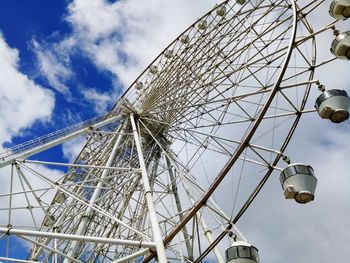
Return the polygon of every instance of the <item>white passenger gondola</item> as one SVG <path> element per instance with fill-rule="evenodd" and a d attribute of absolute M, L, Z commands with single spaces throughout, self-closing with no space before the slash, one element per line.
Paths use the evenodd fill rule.
<path fill-rule="evenodd" d="M 295 199 L 296 202 L 304 204 L 314 200 L 314 195 L 317 183 L 317 180 L 314 174 L 313 168 L 311 166 L 297 163 L 291 164 L 281 172 L 280 177 L 281 184 L 284 191 L 284 196 L 285 194 L 286 199 Z"/>
<path fill-rule="evenodd" d="M 103 136 L 102 133 L 97 132 L 93 135 L 93 139 L 96 141 L 97 141 L 101 140 Z M 89 152 L 88 154 L 90 155 Z"/>
<path fill-rule="evenodd" d="M 53 199 L 53 204 L 57 203 L 59 204 L 63 203 L 66 199 L 66 195 L 62 192 L 57 192 L 54 198 Z"/>
<path fill-rule="evenodd" d="M 330 15 L 335 18 L 340 20 L 344 20 L 350 17 L 350 0 L 333 0 L 330 6 L 329 11 Z"/>
<path fill-rule="evenodd" d="M 84 161 L 89 159 L 90 155 L 90 153 L 86 151 L 82 151 L 84 152 L 81 152 L 80 157 L 80 159 Z"/>
<path fill-rule="evenodd" d="M 232 246 L 226 250 L 226 262 L 229 263 L 258 263 L 259 261 L 258 249 L 250 244 L 246 242 L 242 241 L 235 241 Z"/>
<path fill-rule="evenodd" d="M 343 122 L 349 118 L 350 99 L 347 94 L 346 91 L 342 90 L 330 89 L 332 90 L 327 90 L 322 93 L 317 99 L 315 105 L 317 111 L 321 118 L 326 119 L 330 119 L 332 122 L 337 123 Z"/>
<path fill-rule="evenodd" d="M 247 0 L 236 0 L 237 3 L 243 5 L 246 1 Z"/>
<path fill-rule="evenodd" d="M 350 60 L 350 31 L 346 31 L 346 32 L 341 33 L 336 36 L 331 45 L 331 51 L 337 58 Z"/>
<path fill-rule="evenodd" d="M 157 66 L 153 65 L 154 66 L 151 66 L 149 71 L 151 72 L 149 73 L 156 74 L 157 74 L 158 70 Z"/>
<path fill-rule="evenodd" d="M 135 84 L 135 86 L 137 90 L 141 90 L 143 87 L 143 83 L 141 81 L 137 81 Z"/>
<path fill-rule="evenodd" d="M 207 27 L 207 22 L 205 20 L 201 20 L 200 22 L 199 20 L 197 27 L 198 25 L 198 29 L 203 30 L 205 30 Z"/>
<path fill-rule="evenodd" d="M 182 35 L 180 38 L 180 42 L 183 44 L 188 44 L 189 42 L 189 36 L 187 35 Z"/>
<path fill-rule="evenodd" d="M 171 50 L 166 50 L 164 53 L 165 58 L 169 58 L 168 59 L 173 57 L 173 51 Z"/>
<path fill-rule="evenodd" d="M 226 10 L 225 6 L 221 6 L 217 8 L 216 11 L 216 12 L 218 16 L 223 16 L 221 17 L 225 16 L 226 12 Z"/>
<path fill-rule="evenodd" d="M 67 174 L 66 179 L 68 181 L 76 181 L 78 179 L 78 175 L 76 171 L 74 170 L 71 171 Z"/>
<path fill-rule="evenodd" d="M 44 226 L 49 227 L 50 227 L 54 224 L 55 220 L 55 217 L 52 215 L 47 214 L 45 217 L 43 222 Z"/>
<path fill-rule="evenodd" d="M 99 166 L 101 166 L 103 163 L 101 159 L 97 159 L 94 163 L 94 165 Z"/>

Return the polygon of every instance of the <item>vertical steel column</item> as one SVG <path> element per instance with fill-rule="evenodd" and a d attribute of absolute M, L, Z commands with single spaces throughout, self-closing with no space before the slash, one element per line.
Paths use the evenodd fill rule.
<path fill-rule="evenodd" d="M 53 259 L 54 263 L 58 263 L 58 255 L 55 251 L 53 254 Z M 58 249 L 57 243 L 57 239 L 55 237 L 54 240 L 54 250 L 57 251 Z M 55 226 L 54 231 L 56 233 L 57 233 L 57 229 Z"/>
<path fill-rule="evenodd" d="M 146 167 L 144 160 L 141 144 L 140 137 L 138 133 L 136 125 L 133 114 L 131 114 L 130 117 L 135 143 L 138 155 L 140 166 L 145 195 L 149 212 L 151 224 L 153 235 L 154 242 L 155 240 L 158 259 L 160 263 L 168 263 L 167 259 L 159 225 L 156 215 L 155 206 L 154 207 L 153 196 L 152 191 L 150 185 Z"/>
<path fill-rule="evenodd" d="M 212 234 L 212 232 L 208 227 L 202 214 L 199 210 L 196 214 L 203 229 L 205 235 L 210 245 L 214 242 L 214 238 Z M 189 199 L 192 204 L 192 205 L 196 204 L 192 194 L 186 178 L 184 174 L 182 173 L 180 169 L 176 169 L 180 174 L 182 179 L 182 183 L 186 193 L 187 194 Z M 213 251 L 218 263 L 225 263 L 225 261 L 220 252 L 219 248 L 216 245 L 213 250 L 215 251 Z M 168 166 L 172 164 L 177 168 L 179 168 L 177 166 L 172 159 L 169 158 L 170 154 L 166 153 L 166 158 L 167 164 Z"/>
<path fill-rule="evenodd" d="M 201 224 L 205 235 L 210 245 L 211 244 L 215 241 L 214 240 L 212 233 L 212 232 L 208 227 L 203 217 L 202 213 L 199 211 L 196 213 L 200 223 Z M 191 192 L 185 176 L 181 171 L 182 170 L 178 169 L 176 170 L 179 172 L 182 179 L 182 183 L 186 193 L 187 194 L 189 199 L 193 206 L 195 203 L 195 201 Z M 215 256 L 217 260 L 217 262 L 221 263 L 225 263 L 225 261 L 221 254 L 219 249 L 215 246 L 213 250 Z M 177 168 L 179 168 L 169 156 L 171 155 L 169 153 L 165 153 L 168 167 L 172 165 L 172 164 Z"/>
<path fill-rule="evenodd" d="M 182 208 L 179 195 L 177 189 L 176 181 L 175 180 L 175 176 L 173 171 L 171 162 L 168 156 L 165 153 L 165 159 L 168 170 L 169 175 L 172 183 L 172 189 L 174 196 L 179 217 L 181 221 L 182 221 L 184 217 L 183 215 Z M 184 225 L 183 231 L 186 247 L 188 254 L 188 258 L 191 260 L 193 260 L 193 248 L 190 243 L 190 240 L 186 225 L 185 227 Z"/>
<path fill-rule="evenodd" d="M 199 210 L 196 214 L 203 229 L 205 235 L 210 245 L 211 244 L 214 242 L 214 238 L 213 237 L 212 232 L 208 227 L 202 214 Z M 190 189 L 186 181 L 187 180 L 182 180 L 183 185 L 192 205 L 195 205 L 195 201 L 192 194 L 191 195 Z M 225 263 L 225 261 L 220 252 L 220 251 L 216 245 L 213 250 L 215 251 L 213 251 L 218 263 Z"/>
<path fill-rule="evenodd" d="M 110 172 L 108 169 L 104 169 L 100 178 L 101 179 L 98 183 L 90 200 L 89 203 L 92 206 L 95 202 L 98 197 L 99 197 L 102 190 L 103 180 L 108 174 Z M 74 235 L 82 235 L 85 230 L 88 223 L 90 217 L 93 211 L 93 209 L 89 206 L 82 217 L 81 223 L 80 223 L 77 231 Z M 116 154 L 118 148 L 120 144 L 123 137 L 122 133 L 120 134 L 119 134 L 110 154 L 110 155 L 105 166 L 107 167 L 111 166 Z M 73 257 L 74 259 L 74 256 L 79 246 L 80 242 L 81 241 L 76 241 L 76 240 L 72 242 L 70 249 L 67 254 L 68 257 Z M 124 128 L 125 128 L 127 121 L 127 120 L 122 124 Z M 68 263 L 69 261 L 70 260 L 66 259 L 65 258 L 64 263 Z"/>
<path fill-rule="evenodd" d="M 14 170 L 14 166 L 12 163 L 11 168 L 11 172 L 10 187 L 10 191 L 11 195 L 9 197 L 9 204 L 8 221 L 8 226 L 12 225 L 11 224 L 12 208 L 12 202 L 13 184 Z M 5 254 L 8 259 L 9 256 L 9 250 L 10 242 L 10 238 L 8 235 L 6 238 L 6 254 Z"/>
<path fill-rule="evenodd" d="M 120 219 L 121 219 L 125 212 L 128 207 L 130 199 L 131 199 L 132 195 L 138 186 L 140 179 L 141 181 L 141 176 L 139 176 L 136 180 L 136 181 L 129 190 L 129 195 L 125 197 L 125 198 L 122 205 L 120 210 L 118 213 L 117 218 Z M 95 252 L 96 250 L 95 255 L 92 261 L 92 263 L 96 263 L 98 260 L 100 253 L 102 247 L 106 244 L 100 244 L 96 247 Z M 106 238 L 108 238 L 112 235 L 117 231 L 119 227 L 119 223 L 117 222 L 116 222 L 108 233 L 107 232 Z M 148 253 L 149 250 L 150 249 L 146 249 Z"/>
<path fill-rule="evenodd" d="M 157 140 L 148 128 L 144 125 L 144 126 L 148 132 L 164 152 L 166 159 L 167 165 L 169 168 L 169 165 L 174 165 L 174 166 L 180 174 L 182 179 L 182 183 L 185 190 L 192 204 L 195 205 L 195 201 L 191 193 L 190 192 L 189 186 L 188 186 L 186 177 L 184 175 L 181 171 L 176 163 L 170 156 L 171 156 L 162 146 Z M 199 219 L 203 229 L 205 235 L 210 244 L 213 244 L 214 240 L 211 230 L 207 227 L 206 223 L 202 215 L 198 209 L 197 213 L 196 213 Z M 214 253 L 219 263 L 225 263 L 225 261 L 222 256 L 218 248 L 215 245 L 214 252 Z"/>

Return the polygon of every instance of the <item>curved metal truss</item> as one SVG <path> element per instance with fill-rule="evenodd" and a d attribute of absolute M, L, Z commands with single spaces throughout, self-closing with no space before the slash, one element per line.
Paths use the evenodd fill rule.
<path fill-rule="evenodd" d="M 2 155 L 2 167 L 7 163 L 9 187 L 0 197 L 8 199 L 1 211 L 1 233 L 15 235 L 33 245 L 26 261 L 55 262 L 123 262 L 143 257 L 145 263 L 158 255 L 159 262 L 198 262 L 210 253 L 219 262 L 225 262 L 223 252 L 234 239 L 245 239 L 235 226 L 274 170 L 281 170 L 278 165 L 303 113 L 313 112 L 307 101 L 311 87 L 320 85 L 314 74 L 317 68 L 333 61 L 333 58 L 320 63 L 316 61 L 316 36 L 332 28 L 336 20 L 314 32 L 307 18 L 325 1 L 273 1 L 253 0 L 241 5 L 233 1 L 225 1 L 206 14 L 184 32 L 163 51 L 128 89 L 109 114 L 92 122 L 84 123 L 54 137 L 48 135 L 46 141 L 37 140 L 24 148 L 18 147 Z M 74 163 L 58 163 L 26 159 L 34 154 L 82 134 L 87 134 L 87 142 Z M 50 176 L 48 166 L 65 166 L 68 170 L 62 177 L 58 172 Z"/>

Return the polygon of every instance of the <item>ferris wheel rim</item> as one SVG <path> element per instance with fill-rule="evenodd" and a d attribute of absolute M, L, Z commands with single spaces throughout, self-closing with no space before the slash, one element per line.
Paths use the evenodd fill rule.
<path fill-rule="evenodd" d="M 204 259 L 214 248 L 231 230 L 234 225 L 238 222 L 241 217 L 249 207 L 254 200 L 262 189 L 274 170 L 274 167 L 279 161 L 283 156 L 279 154 L 276 157 L 272 164 L 272 165 L 251 194 L 248 199 L 233 219 L 229 222 L 226 228 L 204 252 L 202 252 L 198 258 L 193 262 L 197 263 Z M 279 150 L 283 153 L 287 147 L 292 137 L 295 132 L 302 115 L 300 112 L 296 117 L 290 130 L 283 144 Z M 305 107 L 307 98 L 310 92 L 312 83 L 308 84 L 306 95 L 305 94 L 301 108 L 302 109 Z M 316 43 L 314 35 L 312 41 L 314 47 L 313 50 L 313 60 L 315 64 L 317 50 L 316 49 Z M 310 24 L 307 19 L 303 16 L 302 22 L 308 26 L 311 34 L 313 31 Z M 310 80 L 313 78 L 315 71 L 313 67 L 309 79 Z M 296 9 L 298 7 L 293 0 L 291 1 L 296 5 Z"/>
<path fill-rule="evenodd" d="M 213 184 L 212 183 L 206 193 L 192 208 L 189 213 L 185 214 L 185 219 L 180 222 L 165 238 L 163 241 L 165 246 L 173 239 L 176 235 L 188 222 L 195 214 L 202 207 L 212 194 L 225 176 L 234 164 L 240 155 L 244 150 L 248 144 L 266 113 L 273 99 L 278 91 L 280 85 L 283 79 L 284 74 L 288 66 L 289 61 L 293 51 L 293 45 L 295 40 L 297 28 L 297 11 L 296 4 L 294 0 L 290 0 L 292 6 L 293 18 L 293 27 L 287 53 L 284 61 L 282 69 L 280 71 L 278 79 L 266 102 L 258 117 L 241 143 L 241 145 L 235 152 L 216 177 Z M 255 190 L 252 194 L 256 196 L 259 192 L 273 170 L 270 167 L 269 171 L 262 180 L 262 185 Z M 299 115 L 296 120 L 293 129 L 288 137 L 291 137 L 297 125 L 301 116 Z M 143 260 L 143 262 L 148 262 L 157 254 L 154 251 L 150 256 Z M 277 163 L 282 156 L 278 155 L 275 161 Z M 231 223 L 236 223 L 241 215 L 244 213 L 245 209 L 236 220 Z M 215 243 L 211 244 L 214 248 Z M 220 176 L 221 172 L 224 175 Z M 198 262 L 198 258 L 197 260 L 194 262 Z M 288 143 L 284 146 L 286 147 Z M 231 228 L 233 226 L 230 224 Z M 200 259 L 202 259 L 203 255 Z"/>

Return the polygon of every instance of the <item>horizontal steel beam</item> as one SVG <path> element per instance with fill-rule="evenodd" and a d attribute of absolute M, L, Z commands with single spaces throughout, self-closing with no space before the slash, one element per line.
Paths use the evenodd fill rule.
<path fill-rule="evenodd" d="M 17 162 L 28 163 L 37 164 L 41 164 L 54 166 L 73 167 L 87 168 L 98 169 L 103 169 L 120 171 L 131 172 L 139 172 L 140 170 L 141 169 L 133 168 L 127 168 L 119 167 L 105 166 L 89 165 L 74 163 L 51 162 L 45 161 L 29 160 L 23 159 L 16 159 Z"/>
<path fill-rule="evenodd" d="M 36 237 L 44 237 L 60 239 L 67 240 L 76 240 L 84 242 L 90 242 L 110 244 L 132 246 L 148 248 L 155 248 L 155 242 L 144 241 L 126 240 L 111 238 L 96 237 L 90 236 L 76 235 L 57 233 L 48 232 L 34 231 L 18 229 L 10 228 L 0 228 L 0 234 L 13 235 L 33 236 Z"/>
<path fill-rule="evenodd" d="M 1 257 L 0 256 L 0 260 L 3 260 L 7 262 L 19 262 L 23 263 L 21 262 L 28 263 L 41 263 L 41 261 L 35 261 L 23 260 L 15 258 Z"/>
<path fill-rule="evenodd" d="M 120 119 L 122 116 L 115 116 L 117 117 L 112 117 L 94 124 L 92 126 L 91 124 L 84 126 L 77 130 L 74 130 L 60 137 L 47 142 L 29 149 L 22 152 L 14 153 L 15 154 L 8 153 L 8 155 L 1 158 L 0 161 L 0 168 L 1 168 L 12 163 L 19 158 L 24 159 L 48 149 L 63 143 L 73 138 L 86 133 L 90 131 L 104 126 Z"/>

